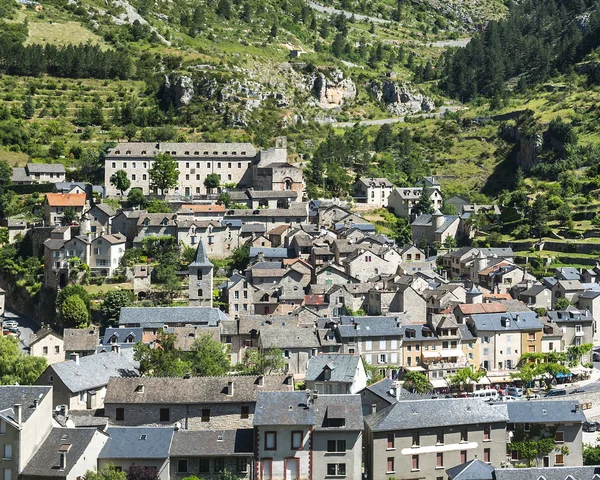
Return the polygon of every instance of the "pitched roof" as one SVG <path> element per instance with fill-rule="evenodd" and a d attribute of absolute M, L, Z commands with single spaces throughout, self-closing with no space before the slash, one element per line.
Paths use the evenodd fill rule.
<path fill-rule="evenodd" d="M 251 247 L 249 254 L 250 258 L 256 257 L 260 254 L 263 254 L 265 258 L 289 258 L 289 253 L 287 248 L 279 248 L 257 247 Z"/>
<path fill-rule="evenodd" d="M 158 328 L 167 324 L 198 325 L 217 326 L 220 321 L 228 319 L 227 315 L 219 309 L 210 307 L 152 307 L 148 308 L 134 307 L 125 307 L 121 309 L 119 325 L 138 325 L 144 328 Z"/>
<path fill-rule="evenodd" d="M 172 426 L 167 427 L 108 427 L 106 433 L 110 436 L 99 455 L 98 459 L 165 459 L 169 457 L 169 452 L 174 432 Z"/>
<path fill-rule="evenodd" d="M 518 295 L 522 296 L 531 297 L 535 297 L 544 291 L 549 291 L 546 286 L 540 284 L 538 285 L 532 285 L 530 288 L 523 291 Z"/>
<path fill-rule="evenodd" d="M 118 328 L 110 327 L 105 329 L 105 333 L 102 342 L 103 345 L 109 345 L 113 343 L 112 339 L 115 338 L 117 344 L 125 343 L 125 342 L 130 335 L 133 339 L 133 343 L 135 343 L 142 340 L 143 332 L 143 328 Z"/>
<path fill-rule="evenodd" d="M 491 302 L 487 303 L 467 304 L 461 304 L 456 307 L 465 315 L 479 314 L 486 313 L 501 313 L 506 312 L 506 308 L 501 304 L 497 302 Z"/>
<path fill-rule="evenodd" d="M 191 457 L 220 456 L 249 456 L 253 455 L 253 448 L 254 436 L 253 429 L 244 429 L 240 428 L 235 430 L 210 430 L 202 431 L 180 430 L 176 431 L 174 435 L 170 451 L 171 456 Z"/>
<path fill-rule="evenodd" d="M 358 430 L 362 431 L 364 428 L 364 421 L 362 411 L 362 407 L 361 396 L 357 394 L 339 394 L 330 395 L 324 394 L 315 399 L 316 424 L 315 428 L 317 431 L 324 430 L 328 431 L 335 430 L 341 430 L 345 431 Z M 329 417 L 337 419 L 343 418 L 345 421 L 343 427 L 329 426 L 328 421 Z"/>
<path fill-rule="evenodd" d="M 216 157 L 226 159 L 230 157 L 242 157 L 250 160 L 255 156 L 257 152 L 254 146 L 249 143 L 204 143 L 196 142 L 192 143 L 186 142 L 161 142 L 157 143 L 151 142 L 121 142 L 108 151 L 107 158 L 113 157 L 117 155 L 124 156 L 145 156 L 149 158 L 153 157 L 160 152 L 167 152 L 174 156 L 186 156 L 185 158 L 177 159 L 181 161 L 190 158 L 203 157 L 213 159 Z"/>
<path fill-rule="evenodd" d="M 20 476 L 25 478 L 32 477 L 37 479 L 47 477 L 59 477 L 63 478 L 67 477 L 73 468 L 83 455 L 91 442 L 96 435 L 105 435 L 94 428 L 61 428 L 57 427 L 52 429 L 23 470 Z M 66 456 L 66 467 L 60 470 L 60 458 L 59 449 L 66 445 L 69 445 L 68 452 Z"/>
<path fill-rule="evenodd" d="M 266 231 L 266 226 L 263 224 L 251 223 L 247 223 L 241 226 L 241 233 L 265 233 Z"/>
<path fill-rule="evenodd" d="M 31 173 L 65 173 L 65 169 L 64 165 L 59 163 L 49 164 L 27 163 L 26 169 Z"/>
<path fill-rule="evenodd" d="M 126 242 L 126 236 L 120 233 L 116 233 L 114 234 L 107 234 L 97 237 L 91 241 L 93 242 L 91 243 L 99 242 L 97 241 L 102 240 L 106 241 L 111 244 L 115 245 L 116 244 L 121 244 Z"/>
<path fill-rule="evenodd" d="M 82 193 L 78 194 L 46 193 L 46 200 L 49 206 L 58 207 L 81 207 L 85 206 L 86 198 L 86 194 Z"/>
<path fill-rule="evenodd" d="M 541 400 L 533 402 L 507 402 L 509 421 L 511 423 L 550 423 L 555 422 L 582 423 L 586 421 L 585 415 L 578 400 L 571 401 L 565 400 Z"/>
<path fill-rule="evenodd" d="M 495 469 L 495 479 L 498 480 L 589 480 L 596 480 L 600 474 L 600 466 L 596 465 L 592 466 L 552 467 L 536 468 Z"/>
<path fill-rule="evenodd" d="M 257 402 L 254 415 L 254 426 L 287 425 L 316 425 L 316 417 L 314 408 L 307 405 L 307 392 L 299 392 L 260 392 L 257 398 Z"/>
<path fill-rule="evenodd" d="M 506 405 L 491 405 L 480 399 L 430 399 L 398 402 L 385 408 L 380 411 L 366 417 L 365 421 L 373 431 L 403 430 L 483 423 L 508 422 L 508 415 Z"/>
<path fill-rule="evenodd" d="M 260 376 L 249 376 L 194 377 L 186 378 L 154 378 L 150 377 L 138 378 L 111 378 L 108 383 L 105 404 L 190 404 L 236 402 L 255 402 L 259 391 L 288 391 L 293 390 L 293 385 L 289 383 L 287 375 L 268 375 L 262 376 L 264 384 L 260 385 Z M 228 395 L 228 385 L 229 381 L 233 382 L 233 395 Z"/>
<path fill-rule="evenodd" d="M 568 306 L 565 310 L 557 311 L 548 311 L 547 315 L 550 319 L 556 323 L 575 322 L 590 321 L 594 320 L 591 314 L 588 310 L 579 310 L 572 306 Z"/>
<path fill-rule="evenodd" d="M 81 351 L 95 351 L 95 350 L 99 343 L 99 329 L 94 327 L 87 327 L 89 328 L 75 329 L 64 329 L 63 333 L 64 347 L 63 347 L 65 351 L 70 351 L 74 352 Z"/>
<path fill-rule="evenodd" d="M 324 372 L 327 368 L 330 372 L 330 376 L 329 380 L 335 382 L 344 382 L 351 383 L 354 381 L 360 359 L 360 355 L 340 354 L 320 354 L 309 359 L 306 373 L 305 380 L 310 381 L 325 380 Z"/>
<path fill-rule="evenodd" d="M 328 305 L 329 303 L 330 302 L 326 301 L 326 296 L 321 294 L 312 294 L 310 295 L 303 295 L 304 300 L 304 304 L 309 305 L 314 305 L 319 306 Z"/>
<path fill-rule="evenodd" d="M 260 329 L 260 342 L 263 348 L 312 348 L 319 347 L 319 341 L 314 329 L 298 327 L 291 327 L 283 329 Z"/>
<path fill-rule="evenodd" d="M 508 331 L 531 330 L 540 330 L 544 327 L 537 316 L 536 312 L 530 311 L 522 312 L 512 312 L 488 314 L 480 314 L 472 315 L 471 318 L 478 331 Z M 507 324 L 506 319 L 510 320 Z"/>
<path fill-rule="evenodd" d="M 195 213 L 213 213 L 224 214 L 226 210 L 225 205 L 203 205 L 187 204 L 183 204 L 180 209 L 187 209 L 192 211 Z"/>
<path fill-rule="evenodd" d="M 362 177 L 360 178 L 359 178 L 358 182 L 362 183 L 367 186 L 380 186 L 389 188 L 393 187 L 393 184 L 386 178 L 372 178 Z"/>
<path fill-rule="evenodd" d="M 72 360 L 54 364 L 48 367 L 65 385 L 70 391 L 74 393 L 97 388 L 107 384 L 110 377 L 137 377 L 139 374 L 139 363 L 133 359 L 133 348 L 119 352 L 110 352 L 91 355 L 79 358 L 79 363 Z"/>
<path fill-rule="evenodd" d="M 195 267 L 208 267 L 212 268 L 213 266 L 209 260 L 206 252 L 206 248 L 202 239 L 200 239 L 196 252 L 195 260 L 189 265 Z"/>
<path fill-rule="evenodd" d="M 287 230 L 292 227 L 288 224 L 282 224 L 266 232 L 268 236 L 269 235 L 281 235 Z"/>
<path fill-rule="evenodd" d="M 367 386 L 366 389 L 379 397 L 390 404 L 396 403 L 398 401 L 394 395 L 390 394 L 390 391 L 394 385 L 394 381 L 391 379 L 386 377 L 379 381 Z"/>
<path fill-rule="evenodd" d="M 470 461 L 446 470 L 448 477 L 452 480 L 493 480 L 494 476 L 494 467 L 478 459 L 475 459 Z"/>
<path fill-rule="evenodd" d="M 30 340 L 30 346 L 38 342 L 44 338 L 50 335 L 52 335 L 61 340 L 62 340 L 62 336 L 60 335 L 49 327 L 42 327 L 40 330 L 31 335 Z"/>
<path fill-rule="evenodd" d="M 10 420 L 15 421 L 14 414 L 12 409 L 15 404 L 21 404 L 21 418 L 22 422 L 26 422 L 35 411 L 34 400 L 43 400 L 45 396 L 51 393 L 53 387 L 47 386 L 33 386 L 5 385 L 0 387 L 0 411 L 2 411 L 2 416 L 6 416 Z"/>
<path fill-rule="evenodd" d="M 108 216 L 111 217 L 115 216 L 116 212 L 111 206 L 106 203 L 98 203 L 94 205 L 94 208 L 96 208 L 104 213 Z"/>

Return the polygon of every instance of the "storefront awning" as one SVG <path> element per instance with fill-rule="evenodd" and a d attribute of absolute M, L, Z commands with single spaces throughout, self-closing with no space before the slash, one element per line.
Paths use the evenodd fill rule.
<path fill-rule="evenodd" d="M 430 381 L 434 388 L 444 388 L 448 387 L 448 385 L 444 378 L 440 379 L 431 379 Z"/>
<path fill-rule="evenodd" d="M 423 351 L 421 355 L 425 358 L 438 358 L 441 356 L 439 351 Z"/>
<path fill-rule="evenodd" d="M 421 366 L 408 366 L 404 368 L 408 371 L 414 371 L 421 372 L 426 370 Z"/>
<path fill-rule="evenodd" d="M 476 383 L 476 385 L 490 385 L 491 383 L 490 379 L 486 376 L 482 376 Z"/>
<path fill-rule="evenodd" d="M 515 379 L 510 376 L 494 376 L 490 377 L 488 374 L 488 377 L 490 381 L 490 383 L 511 383 L 515 381 Z"/>
<path fill-rule="evenodd" d="M 464 355 L 463 351 L 461 349 L 455 348 L 457 349 L 442 349 L 440 352 L 441 356 L 445 358 L 452 357 L 463 357 Z"/>

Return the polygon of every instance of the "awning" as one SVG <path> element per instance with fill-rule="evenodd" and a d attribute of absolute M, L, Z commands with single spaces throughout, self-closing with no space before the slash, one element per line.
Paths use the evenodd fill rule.
<path fill-rule="evenodd" d="M 423 351 L 422 354 L 424 358 L 439 358 L 440 356 L 440 352 L 436 351 Z"/>
<path fill-rule="evenodd" d="M 479 379 L 479 381 L 475 384 L 480 385 L 490 385 L 491 383 L 490 379 L 486 376 L 484 376 Z"/>
<path fill-rule="evenodd" d="M 557 373 L 556 376 L 556 378 L 561 378 L 570 377 L 574 374 L 570 373 L 566 374 L 561 373 Z"/>
<path fill-rule="evenodd" d="M 576 367 L 571 369 L 571 373 L 575 375 L 584 374 L 591 374 L 592 370 L 584 367 Z"/>
<path fill-rule="evenodd" d="M 421 372 L 426 370 L 421 366 L 408 366 L 404 368 L 408 371 L 414 371 Z"/>
<path fill-rule="evenodd" d="M 434 388 L 444 388 L 448 387 L 448 385 L 444 378 L 440 379 L 431 379 L 430 381 Z"/>
<path fill-rule="evenodd" d="M 464 355 L 463 351 L 460 349 L 442 349 L 440 352 L 441 356 L 446 358 L 449 357 L 463 357 Z"/>
<path fill-rule="evenodd" d="M 516 380 L 510 376 L 489 376 L 489 373 L 488 376 L 490 383 L 504 383 L 513 382 Z"/>

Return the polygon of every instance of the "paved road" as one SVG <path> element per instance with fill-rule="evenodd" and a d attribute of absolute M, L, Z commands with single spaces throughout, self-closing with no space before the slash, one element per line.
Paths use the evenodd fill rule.
<path fill-rule="evenodd" d="M 39 329 L 39 327 L 32 319 L 28 317 L 13 311 L 7 309 L 5 310 L 4 319 L 7 320 L 12 320 L 18 323 L 21 334 L 19 338 L 21 344 L 21 348 L 25 351 L 28 351 L 31 335 Z"/>
<path fill-rule="evenodd" d="M 397 123 L 405 121 L 406 115 L 401 117 L 394 117 L 372 120 L 363 120 L 351 122 L 334 122 L 329 124 L 336 128 L 351 128 L 357 123 L 364 126 L 368 126 L 390 124 Z M 419 114 L 407 115 L 412 118 L 418 117 L 429 118 L 436 118 L 442 116 L 447 112 L 453 112 L 464 109 L 466 107 L 458 106 L 441 106 L 438 112 L 429 114 Z"/>
<path fill-rule="evenodd" d="M 350 18 L 353 16 L 358 20 L 367 21 L 377 23 L 381 23 L 383 24 L 392 23 L 388 20 L 364 15 L 356 14 L 352 12 L 341 10 L 334 8 L 321 5 L 312 1 L 308 1 L 307 5 L 311 8 L 322 13 L 326 13 L 330 15 L 336 15 L 343 14 L 346 18 Z"/>

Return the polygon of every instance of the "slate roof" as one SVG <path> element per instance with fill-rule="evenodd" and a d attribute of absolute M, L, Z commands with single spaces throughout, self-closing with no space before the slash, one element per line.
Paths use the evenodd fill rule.
<path fill-rule="evenodd" d="M 106 203 L 99 203 L 94 205 L 94 207 L 106 214 L 107 216 L 111 217 L 115 216 L 116 212 L 111 206 Z"/>
<path fill-rule="evenodd" d="M 489 314 L 480 314 L 472 315 L 471 318 L 478 331 L 508 331 L 531 330 L 541 330 L 543 326 L 537 316 L 536 312 L 530 311 L 525 311 L 521 312 L 512 312 Z M 506 317 L 510 319 L 510 324 L 506 327 L 503 321 Z"/>
<path fill-rule="evenodd" d="M 391 404 L 396 403 L 397 401 L 396 397 L 389 393 L 393 386 L 394 381 L 387 377 L 383 379 L 366 387 L 366 389 L 378 396 L 382 399 Z"/>
<path fill-rule="evenodd" d="M 353 383 L 360 359 L 360 355 L 340 354 L 320 354 L 309 359 L 307 366 L 307 370 L 305 380 L 310 381 L 315 381 L 324 380 L 324 371 L 327 367 L 331 373 L 329 381 L 336 382 L 342 382 Z"/>
<path fill-rule="evenodd" d="M 20 476 L 25 479 L 31 477 L 37 479 L 47 477 L 55 477 L 64 478 L 68 476 L 72 469 L 83 455 L 95 435 L 105 435 L 94 428 L 57 428 L 52 429 L 44 441 L 25 467 Z M 60 470 L 60 459 L 59 448 L 65 444 L 69 444 L 70 447 L 66 456 L 66 469 Z"/>
<path fill-rule="evenodd" d="M 565 310 L 559 311 L 548 311 L 547 315 L 553 322 L 558 323 L 578 322 L 579 323 L 583 321 L 593 321 L 593 317 L 591 315 L 589 311 L 576 309 L 575 307 L 569 306 Z"/>
<path fill-rule="evenodd" d="M 528 289 L 524 291 L 523 291 L 518 295 L 522 296 L 531 297 L 535 297 L 541 293 L 545 290 L 548 290 L 546 286 L 539 284 L 541 285 L 534 285 Z"/>
<path fill-rule="evenodd" d="M 12 171 L 11 181 L 15 183 L 20 182 L 27 181 L 31 181 L 31 178 L 27 173 L 26 169 L 23 167 L 13 167 L 13 173 Z"/>
<path fill-rule="evenodd" d="M 316 422 L 315 431 L 324 431 L 341 430 L 345 431 L 360 430 L 364 430 L 364 422 L 362 410 L 361 396 L 357 394 L 331 395 L 322 394 L 315 400 L 316 406 L 315 410 L 316 416 Z M 345 422 L 344 427 L 329 427 L 327 422 L 328 418 L 344 418 Z"/>
<path fill-rule="evenodd" d="M 141 328 L 118 328 L 110 327 L 105 329 L 105 333 L 102 342 L 103 345 L 111 345 L 113 336 L 117 338 L 116 344 L 125 343 L 126 339 L 131 335 L 133 336 L 133 343 L 140 341 L 142 341 L 143 329 Z"/>
<path fill-rule="evenodd" d="M 592 290 L 587 290 L 585 291 L 579 295 L 579 298 L 594 299 L 600 296 L 600 291 Z"/>
<path fill-rule="evenodd" d="M 258 391 L 291 391 L 294 385 L 288 384 L 287 375 L 264 375 L 264 386 L 259 386 L 259 376 L 231 376 L 209 377 L 173 378 L 154 378 L 150 377 L 138 378 L 111 378 L 108 384 L 105 404 L 190 404 L 236 402 L 244 403 L 256 401 Z M 227 395 L 228 381 L 233 381 L 234 395 Z M 143 386 L 143 391 L 139 391 L 139 386 Z"/>
<path fill-rule="evenodd" d="M 110 352 L 86 356 L 79 359 L 79 364 L 72 360 L 54 364 L 48 367 L 65 385 L 72 393 L 94 389 L 106 385 L 111 377 L 137 377 L 139 374 L 139 363 L 133 360 L 133 350 L 130 349 L 119 352 Z"/>
<path fill-rule="evenodd" d="M 300 392 L 259 392 L 254 415 L 254 426 L 305 425 L 316 425 L 316 417 L 314 408 L 306 406 L 307 396 L 306 392 L 298 391 Z"/>
<path fill-rule="evenodd" d="M 260 342 L 263 348 L 292 348 L 296 349 L 301 348 L 316 348 L 320 346 L 319 341 L 314 329 L 298 327 L 287 327 L 284 329 L 260 329 Z"/>
<path fill-rule="evenodd" d="M 247 223 L 247 224 L 242 225 L 241 229 L 241 233 L 261 233 L 261 234 L 266 232 L 266 228 L 264 224 Z"/>
<path fill-rule="evenodd" d="M 46 328 L 44 327 L 37 332 L 31 335 L 29 344 L 30 346 L 38 342 L 44 338 L 50 335 L 54 335 L 58 339 L 62 340 L 62 336 L 60 335 L 50 328 Z"/>
<path fill-rule="evenodd" d="M 46 200 L 49 206 L 56 207 L 84 207 L 86 200 L 86 193 L 75 194 L 49 193 L 46 196 Z"/>
<path fill-rule="evenodd" d="M 564 267 L 562 268 L 557 268 L 555 271 L 555 277 L 559 280 L 580 280 L 581 275 L 577 268 L 569 267 Z"/>
<path fill-rule="evenodd" d="M 249 334 L 251 330 L 261 330 L 262 328 L 273 327 L 281 328 L 282 327 L 288 328 L 290 326 L 297 326 L 298 322 L 296 317 L 292 315 L 240 315 L 239 320 L 239 334 Z"/>
<path fill-rule="evenodd" d="M 200 239 L 196 252 L 195 260 L 189 265 L 195 267 L 208 267 L 212 268 L 213 264 L 209 260 L 206 252 L 206 248 L 202 239 Z"/>
<path fill-rule="evenodd" d="M 0 387 L 0 411 L 2 411 L 2 415 L 15 422 L 13 407 L 16 403 L 21 405 L 21 418 L 23 423 L 28 420 L 35 410 L 33 405 L 35 399 L 44 400 L 45 396 L 51 393 L 52 389 L 50 386 L 32 386 L 6 385 Z"/>
<path fill-rule="evenodd" d="M 494 480 L 494 467 L 478 459 L 475 459 L 465 463 L 446 470 L 448 477 L 453 480 Z"/>
<path fill-rule="evenodd" d="M 121 157 L 136 156 L 154 157 L 158 152 L 167 152 L 175 156 L 184 156 L 186 151 L 190 153 L 184 158 L 178 158 L 179 161 L 183 161 L 187 158 L 205 158 L 210 159 L 221 158 L 226 159 L 233 156 L 251 159 L 257 152 L 254 146 L 249 143 L 182 143 L 161 142 L 159 143 L 152 142 L 120 142 L 113 148 L 109 150 L 106 159 L 111 158 L 117 155 Z M 208 155 L 203 154 L 208 151 Z M 214 155 L 215 150 L 218 154 Z"/>
<path fill-rule="evenodd" d="M 559 422 L 578 423 L 582 423 L 586 421 L 586 417 L 581 408 L 579 401 L 570 401 L 564 400 L 560 401 L 542 400 L 532 402 L 507 402 L 509 421 L 511 423 L 554 423 Z M 579 407 L 576 412 L 576 405 Z"/>
<path fill-rule="evenodd" d="M 535 468 L 501 469 L 499 468 L 495 470 L 495 480 L 538 480 L 542 479 L 549 480 L 596 480 L 595 475 L 600 475 L 600 466 L 575 466 L 571 467 L 557 467 Z"/>
<path fill-rule="evenodd" d="M 251 247 L 249 254 L 250 258 L 254 258 L 258 256 L 261 252 L 264 256 L 264 258 L 288 258 L 289 256 L 287 248 L 278 248 L 256 247 Z"/>
<path fill-rule="evenodd" d="M 579 280 L 557 280 L 557 285 L 561 287 L 566 291 L 583 291 L 584 287 L 583 286 Z"/>
<path fill-rule="evenodd" d="M 507 405 L 492 405 L 480 399 L 444 399 L 415 400 L 398 402 L 366 417 L 365 421 L 373 431 L 404 430 L 485 423 L 508 422 Z"/>
<path fill-rule="evenodd" d="M 27 163 L 26 169 L 31 173 L 60 173 L 65 174 L 65 169 L 64 165 L 59 163 L 49 164 Z"/>
<path fill-rule="evenodd" d="M 89 327 L 82 329 L 64 329 L 63 334 L 64 346 L 64 350 L 73 352 L 82 351 L 95 351 L 95 350 L 99 343 L 99 328 Z"/>
<path fill-rule="evenodd" d="M 108 427 L 106 432 L 110 437 L 104 446 L 97 458 L 101 459 L 164 459 L 168 458 L 174 431 L 173 426 L 167 427 Z"/>
<path fill-rule="evenodd" d="M 119 323 L 121 325 L 140 326 L 143 328 L 159 328 L 167 324 L 180 324 L 184 325 L 191 324 L 204 324 L 210 326 L 217 326 L 221 320 L 228 320 L 227 315 L 219 309 L 210 307 L 152 307 L 148 308 L 128 307 L 121 308 Z"/>
<path fill-rule="evenodd" d="M 44 241 L 44 246 L 50 250 L 59 250 L 63 247 L 66 242 L 66 240 L 60 239 L 53 239 L 51 238 Z"/>
<path fill-rule="evenodd" d="M 174 432 L 170 453 L 171 456 L 186 457 L 202 457 L 209 456 L 213 457 L 226 456 L 252 456 L 254 438 L 253 429 L 237 429 L 235 430 L 211 430 L 201 431 L 181 430 Z"/>
<path fill-rule="evenodd" d="M 381 186 L 389 188 L 393 187 L 393 184 L 386 178 L 372 178 L 362 177 L 360 178 L 359 178 L 358 182 L 363 184 L 366 186 Z"/>
<path fill-rule="evenodd" d="M 399 323 L 398 317 L 385 317 L 340 317 L 341 324 L 336 327 L 341 338 L 352 337 L 373 337 L 396 336 L 400 336 L 404 334 L 404 328 Z M 349 319 L 354 318 L 354 323 Z M 356 327 L 358 324 L 358 330 Z"/>

